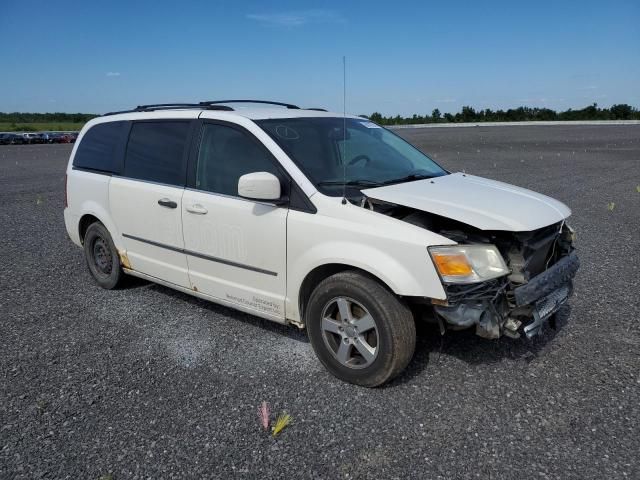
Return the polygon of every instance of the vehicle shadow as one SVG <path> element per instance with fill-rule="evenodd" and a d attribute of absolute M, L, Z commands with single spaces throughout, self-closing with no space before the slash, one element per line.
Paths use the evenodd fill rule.
<path fill-rule="evenodd" d="M 419 375 L 431 364 L 437 365 L 444 357 L 451 356 L 470 364 L 483 364 L 500 362 L 506 359 L 530 363 L 543 354 L 545 348 L 566 325 L 571 312 L 570 305 L 564 305 L 555 315 L 555 329 L 546 324 L 541 335 L 528 339 L 523 335 L 518 340 L 505 337 L 494 340 L 488 340 L 477 336 L 473 329 L 458 331 L 448 331 L 442 337 L 437 326 L 425 323 L 418 324 L 415 354 L 406 369 L 396 378 L 381 388 L 389 388 L 410 382 Z M 167 287 L 132 277 L 123 288 L 127 289 L 144 287 L 203 309 L 217 315 L 221 315 L 300 342 L 309 343 L 305 330 L 271 321 L 183 293 Z"/>
<path fill-rule="evenodd" d="M 139 283 L 124 288 L 134 288 L 144 286 L 152 290 L 163 294 L 206 310 L 216 315 L 225 316 L 262 329 L 266 331 L 273 332 L 304 343 L 309 343 L 306 332 L 292 325 L 286 325 L 265 319 L 246 313 L 206 300 L 157 284 L 138 279 Z"/>
<path fill-rule="evenodd" d="M 541 334 L 530 339 L 523 335 L 518 339 L 504 337 L 494 340 L 488 340 L 477 336 L 473 329 L 458 331 L 447 331 L 443 337 L 436 326 L 426 325 L 419 326 L 416 347 L 416 352 L 412 360 L 403 373 L 386 386 L 390 387 L 409 382 L 424 371 L 430 363 L 437 365 L 441 358 L 451 356 L 470 364 L 483 364 L 500 362 L 504 360 L 523 361 L 530 363 L 543 354 L 546 346 L 551 342 L 567 323 L 572 309 L 569 305 L 564 305 L 555 315 L 555 328 L 551 327 L 551 322 L 545 326 Z"/>

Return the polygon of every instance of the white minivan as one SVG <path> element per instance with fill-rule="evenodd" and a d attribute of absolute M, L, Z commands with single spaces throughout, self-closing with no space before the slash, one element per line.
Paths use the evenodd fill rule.
<path fill-rule="evenodd" d="M 83 248 L 90 272 L 101 287 L 117 288 L 126 273 L 265 318 L 305 328 L 318 358 L 332 374 L 348 382 L 371 387 L 381 385 L 401 372 L 413 356 L 415 345 L 415 321 L 429 320 L 440 325 L 440 330 L 472 328 L 485 338 L 532 336 L 540 332 L 571 294 L 573 278 L 580 264 L 573 246 L 573 231 L 566 223 L 571 211 L 561 202 L 525 189 L 463 173 L 450 173 L 403 139 L 367 119 L 275 102 L 235 100 L 184 104 L 143 105 L 131 111 L 107 114 L 87 122 L 73 148 L 66 173 L 65 225 L 72 241 Z"/>

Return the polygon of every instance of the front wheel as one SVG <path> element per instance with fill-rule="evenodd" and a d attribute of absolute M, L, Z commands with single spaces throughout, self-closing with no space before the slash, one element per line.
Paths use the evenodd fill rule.
<path fill-rule="evenodd" d="M 398 375 L 407 365 L 413 356 L 416 338 L 415 325 L 410 309 L 392 293 L 371 277 L 355 271 L 344 271 L 329 277 L 320 283 L 313 292 L 308 302 L 305 318 L 310 341 L 320 361 L 334 376 L 350 383 L 368 387 L 375 387 L 383 384 Z"/>

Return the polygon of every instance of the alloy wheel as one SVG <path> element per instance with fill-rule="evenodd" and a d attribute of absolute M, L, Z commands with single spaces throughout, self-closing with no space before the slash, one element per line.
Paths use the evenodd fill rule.
<path fill-rule="evenodd" d="M 321 329 L 323 340 L 336 359 L 343 365 L 350 368 L 358 369 L 365 368 L 372 364 L 377 356 L 378 350 L 378 332 L 374 318 L 362 304 L 348 297 L 336 297 L 328 302 L 322 310 Z"/>

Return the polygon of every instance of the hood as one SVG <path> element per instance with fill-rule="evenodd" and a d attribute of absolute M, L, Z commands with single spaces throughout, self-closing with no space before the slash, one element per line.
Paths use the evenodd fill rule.
<path fill-rule="evenodd" d="M 571 210 L 561 202 L 541 194 L 504 183 L 461 173 L 455 173 L 440 177 L 362 190 L 365 195 L 373 199 L 413 208 L 465 223 L 482 230 L 531 231 L 556 223 L 570 216 Z"/>

